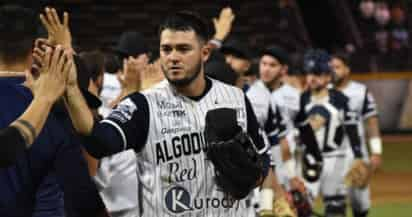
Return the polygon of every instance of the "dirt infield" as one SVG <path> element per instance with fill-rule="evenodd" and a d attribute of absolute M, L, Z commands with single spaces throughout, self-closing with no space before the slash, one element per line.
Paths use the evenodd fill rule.
<path fill-rule="evenodd" d="M 374 176 L 372 180 L 371 186 L 372 190 L 372 200 L 374 204 L 390 203 L 395 202 L 412 202 L 412 173 L 404 172 L 387 172 L 381 171 Z"/>

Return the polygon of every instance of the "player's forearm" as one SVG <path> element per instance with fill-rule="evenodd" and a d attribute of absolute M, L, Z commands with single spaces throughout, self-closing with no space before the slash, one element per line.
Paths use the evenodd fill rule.
<path fill-rule="evenodd" d="M 281 138 L 279 142 L 281 146 L 281 151 L 282 161 L 285 162 L 291 159 L 292 157 L 288 142 L 286 138 L 287 137 L 282 137 L 284 138 Z"/>
<path fill-rule="evenodd" d="M 379 122 L 378 118 L 375 116 L 371 117 L 366 120 L 367 131 L 367 134 L 369 138 L 380 137 Z"/>
<path fill-rule="evenodd" d="M 262 184 L 262 189 L 272 189 L 276 197 L 282 196 L 284 192 L 283 189 L 279 183 L 274 173 L 274 170 L 270 169 L 268 173 L 268 174 L 264 180 Z"/>
<path fill-rule="evenodd" d="M 375 116 L 371 117 L 366 120 L 366 126 L 367 134 L 369 139 L 369 143 L 372 154 L 381 154 L 382 152 L 382 142 L 379 127 L 379 121 L 377 117 Z"/>
<path fill-rule="evenodd" d="M 89 135 L 92 130 L 94 122 L 93 116 L 79 88 L 78 87 L 68 88 L 66 93 L 65 100 L 66 106 L 72 121 L 73 125 L 77 132 L 83 135 Z"/>
<path fill-rule="evenodd" d="M 355 158 L 362 158 L 363 155 L 361 149 L 361 143 L 359 135 L 357 125 L 347 124 L 345 127 L 350 143 L 352 150 L 354 154 Z"/>
<path fill-rule="evenodd" d="M 52 106 L 53 102 L 40 96 L 33 99 L 30 105 L 22 115 L 15 121 L 10 125 L 15 127 L 19 130 L 23 137 L 26 143 L 26 146 L 29 147 L 33 143 L 35 139 L 41 131 L 48 116 Z"/>

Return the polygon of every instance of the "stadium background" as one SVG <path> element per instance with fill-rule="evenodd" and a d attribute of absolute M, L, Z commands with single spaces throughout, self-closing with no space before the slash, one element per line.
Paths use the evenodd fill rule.
<path fill-rule="evenodd" d="M 384 25 L 373 22 L 375 17 L 366 19 L 359 8 L 360 0 L 259 0 L 253 1 L 239 0 L 235 1 L 225 0 L 60 0 L 43 0 L 37 1 L 19 0 L 14 2 L 28 6 L 40 11 L 42 7 L 49 5 L 70 12 L 72 33 L 77 51 L 106 48 L 113 45 L 124 30 L 136 30 L 144 34 L 154 55 L 158 53 L 157 25 L 165 14 L 173 11 L 186 9 L 196 11 L 209 20 L 217 15 L 222 7 L 231 6 L 236 16 L 232 31 L 230 35 L 249 43 L 254 52 L 258 53 L 259 49 L 269 44 L 277 44 L 286 48 L 291 52 L 300 52 L 310 47 L 320 47 L 332 51 L 340 50 L 350 54 L 352 68 L 354 72 L 353 78 L 366 83 L 375 96 L 380 110 L 380 122 L 384 133 L 384 165 L 372 182 L 373 207 L 370 217 L 394 216 L 401 217 L 412 216 L 412 170 L 411 166 L 412 146 L 412 45 L 411 41 L 412 19 L 412 1 L 404 0 L 374 1 L 375 5 L 390 12 L 390 20 Z"/>

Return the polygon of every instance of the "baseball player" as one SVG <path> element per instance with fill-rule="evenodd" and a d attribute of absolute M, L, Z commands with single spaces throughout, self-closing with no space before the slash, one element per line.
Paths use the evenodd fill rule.
<path fill-rule="evenodd" d="M 287 143 L 285 138 L 286 132 L 286 126 L 282 118 L 277 105 L 272 106 L 270 102 L 272 92 L 279 87 L 282 75 L 287 67 L 287 57 L 285 52 L 281 49 L 277 47 L 269 47 L 262 52 L 259 64 L 259 71 L 260 79 L 254 82 L 247 90 L 246 94 L 251 103 L 261 128 L 264 129 L 271 146 L 271 150 L 274 162 L 276 166 L 276 175 L 281 184 L 286 184 L 284 180 L 286 175 L 282 169 L 282 160 L 280 147 L 280 143 Z M 260 199 L 261 195 L 259 190 L 256 189 L 252 198 L 251 199 L 254 206 L 259 213 L 260 210 Z"/>
<path fill-rule="evenodd" d="M 263 51 L 260 59 L 259 68 L 260 79 L 253 83 L 247 91 L 246 93 L 251 103 L 256 115 L 258 122 L 267 135 L 272 148 L 273 157 L 277 166 L 281 165 L 280 145 L 278 144 L 286 142 L 285 138 L 286 132 L 286 126 L 281 116 L 277 105 L 271 105 L 270 101 L 272 92 L 280 87 L 282 75 L 287 68 L 287 55 L 283 50 L 277 47 L 269 47 Z M 279 179 L 283 178 L 278 168 L 276 171 Z"/>
<path fill-rule="evenodd" d="M 328 89 L 328 85 L 331 80 L 332 72 L 328 64 L 330 60 L 329 54 L 321 50 L 308 50 L 304 56 L 304 63 L 303 67 L 307 75 L 308 90 L 303 93 L 300 99 L 300 109 L 295 119 L 296 124 L 299 129 L 302 142 L 305 146 L 305 152 L 303 162 L 304 171 L 303 176 L 307 182 L 308 187 L 315 199 L 320 190 L 325 207 L 325 216 L 345 216 L 346 210 L 345 196 L 347 190 L 344 182 L 346 172 L 349 168 L 346 164 L 345 157 L 350 144 L 357 162 L 360 162 L 363 154 L 360 148 L 360 140 L 358 134 L 356 115 L 349 107 L 348 102 L 348 98 L 340 92 L 334 89 Z"/>
<path fill-rule="evenodd" d="M 204 159 L 208 146 L 205 142 L 204 130 L 206 113 L 210 110 L 218 108 L 227 108 L 236 109 L 238 125 L 252 137 L 258 152 L 267 157 L 265 153 L 268 148 L 261 135 L 257 121 L 249 102 L 240 89 L 209 79 L 204 76 L 203 64 L 209 55 L 209 49 L 206 45 L 208 36 L 207 28 L 200 18 L 188 12 L 180 12 L 168 17 L 160 28 L 160 63 L 166 79 L 155 87 L 143 92 L 136 92 L 126 97 L 108 117 L 99 123 L 95 122 L 85 108 L 85 103 L 75 83 L 69 81 L 66 95 L 67 107 L 70 112 L 74 125 L 79 132 L 87 136 L 89 142 L 85 147 L 94 157 L 102 157 L 128 149 L 134 149 L 137 154 L 137 165 L 141 186 L 139 194 L 139 200 L 142 204 L 139 216 L 244 216 L 248 208 L 243 200 L 233 200 L 222 193 L 217 187 L 213 177 L 215 172 L 210 161 Z M 262 185 L 277 187 L 276 179 L 271 170 L 267 167 L 267 175 Z"/>
<path fill-rule="evenodd" d="M 299 172 L 300 162 L 297 151 L 298 149 L 296 142 L 297 133 L 297 129 L 295 128 L 294 121 L 299 110 L 300 102 L 300 97 L 305 89 L 305 83 L 306 79 L 301 66 L 302 64 L 302 60 L 301 55 L 291 55 L 289 58 L 289 64 L 283 79 L 282 77 L 283 83 L 279 88 L 272 92 L 271 99 L 270 99 L 272 107 L 277 106 L 279 109 L 287 128 L 286 138 L 287 142 L 283 143 L 282 150 L 282 154 L 283 166 L 282 170 L 285 175 L 285 181 L 287 190 L 290 190 L 297 187 L 298 184 L 303 184 L 301 179 L 297 178 L 301 176 Z"/>
<path fill-rule="evenodd" d="M 334 84 L 336 88 L 346 95 L 349 99 L 349 104 L 352 110 L 356 112 L 358 117 L 358 128 L 362 146 L 361 150 L 363 154 L 363 160 L 370 164 L 373 172 L 381 166 L 382 144 L 379 130 L 378 113 L 376 104 L 374 98 L 365 85 L 351 80 L 349 79 L 350 69 L 348 62 L 348 58 L 343 54 L 338 53 L 333 55 L 330 64 L 334 72 Z M 370 192 L 368 187 L 362 189 L 358 188 L 351 188 L 349 194 L 354 217 L 366 217 L 371 204 L 370 197 Z M 370 160 L 366 145 L 366 132 L 367 132 L 371 155 Z M 349 154 L 349 159 L 353 159 L 353 155 Z"/>

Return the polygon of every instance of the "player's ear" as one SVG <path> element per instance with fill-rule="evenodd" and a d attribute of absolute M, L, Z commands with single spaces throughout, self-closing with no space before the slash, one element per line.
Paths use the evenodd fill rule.
<path fill-rule="evenodd" d="M 208 59 L 210 55 L 212 49 L 209 44 L 210 43 L 206 43 L 202 46 L 201 51 L 201 57 L 203 62 L 206 62 Z"/>

